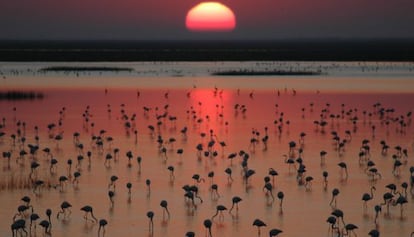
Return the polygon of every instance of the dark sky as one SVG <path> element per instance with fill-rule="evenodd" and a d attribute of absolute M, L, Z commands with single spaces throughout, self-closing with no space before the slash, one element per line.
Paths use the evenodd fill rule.
<path fill-rule="evenodd" d="M 414 38 L 414 0 L 263 0 L 225 0 L 221 1 L 235 12 L 238 27 L 232 32 L 211 33 L 189 32 L 185 27 L 185 17 L 188 10 L 201 1 L 191 0 L 6 0 L 0 2 L 0 39 L 60 39 L 91 40 L 95 39 L 110 40 L 152 40 L 225 39 L 252 40 L 327 38 Z"/>

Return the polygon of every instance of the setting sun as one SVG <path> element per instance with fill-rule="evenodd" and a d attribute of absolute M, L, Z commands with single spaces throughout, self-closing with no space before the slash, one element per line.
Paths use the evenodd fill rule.
<path fill-rule="evenodd" d="M 234 14 L 232 10 L 226 6 L 220 3 L 216 2 L 204 2 L 200 3 L 189 10 L 186 17 L 186 28 L 191 31 L 231 31 L 235 29 L 236 25 L 236 19 Z"/>

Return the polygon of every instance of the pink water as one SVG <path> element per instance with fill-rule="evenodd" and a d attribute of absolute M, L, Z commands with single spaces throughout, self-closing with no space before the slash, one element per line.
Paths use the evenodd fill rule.
<path fill-rule="evenodd" d="M 269 229 L 276 228 L 283 230 L 282 236 L 329 236 L 327 219 L 334 208 L 329 205 L 332 189 L 338 188 L 337 207 L 343 211 L 345 222 L 357 225 L 356 234 L 367 237 L 369 230 L 377 228 L 383 236 L 408 236 L 414 229 L 412 223 L 414 216 L 413 195 L 408 188 L 407 203 L 401 216 L 399 206 L 391 206 L 388 214 L 384 205 L 378 220 L 378 226 L 374 224 L 374 205 L 383 202 L 382 195 L 388 191 L 384 186 L 394 182 L 401 193 L 401 182 L 409 182 L 409 167 L 413 165 L 413 128 L 406 114 L 413 110 L 414 93 L 330 93 L 322 90 L 320 94 L 300 91 L 294 96 L 290 90 L 279 95 L 274 90 L 256 89 L 250 97 L 251 90 L 219 89 L 215 95 L 213 88 L 168 89 L 155 87 L 151 89 L 135 89 L 110 89 L 106 95 L 102 87 L 84 89 L 72 88 L 44 89 L 46 97 L 39 101 L 0 102 L 0 115 L 5 118 L 5 134 L 0 141 L 0 152 L 12 150 L 12 158 L 9 168 L 6 159 L 1 161 L 0 202 L 0 236 L 11 236 L 10 225 L 23 196 L 29 196 L 35 212 L 46 220 L 45 209 L 53 209 L 51 236 L 97 236 L 99 225 L 84 221 L 80 207 L 91 204 L 97 219 L 107 219 L 106 236 L 151 236 L 146 212 L 150 210 L 155 213 L 153 236 L 184 236 L 187 231 L 194 231 L 198 237 L 206 235 L 203 221 L 215 215 L 217 204 L 231 208 L 232 197 L 236 195 L 242 198 L 238 212 L 224 212 L 224 219 L 214 218 L 212 236 L 258 236 L 257 230 L 252 224 L 257 217 L 268 225 L 261 229 L 261 236 L 268 236 Z M 66 160 L 73 159 L 72 173 L 78 169 L 81 173 L 78 188 L 69 181 L 63 190 L 45 187 L 35 194 L 32 188 L 23 186 L 29 181 L 30 163 L 33 159 L 40 163 L 37 173 L 38 178 L 53 186 L 57 185 L 59 176 L 68 174 Z M 299 145 L 300 132 L 306 133 L 303 148 L 303 159 L 307 171 L 305 175 L 314 177 L 312 188 L 308 190 L 296 181 L 296 171 L 285 163 L 283 155 L 289 153 L 289 142 L 294 141 Z M 39 126 L 40 148 L 34 158 L 27 154 L 19 164 L 15 164 L 19 151 L 18 144 L 12 148 L 10 134 L 16 133 L 18 120 L 26 123 L 26 144 L 34 144 L 34 126 Z M 359 164 L 358 157 L 363 139 L 368 139 L 371 150 L 371 157 L 383 178 L 373 183 L 365 172 L 366 163 Z M 194 184 L 193 174 L 199 174 L 206 181 L 198 184 L 203 203 L 196 199 L 197 208 L 193 209 L 184 197 L 183 184 Z M 402 133 L 395 121 L 386 127 L 373 106 L 378 101 L 383 108 L 394 108 L 395 112 L 387 114 L 393 118 L 404 116 L 407 126 Z M 248 167 L 256 171 L 246 185 L 242 176 L 241 157 L 236 157 L 232 163 L 226 156 L 241 149 L 249 153 Z M 403 158 L 400 175 L 392 175 L 394 148 L 397 144 L 408 151 L 408 159 Z M 80 132 L 79 140 L 84 146 L 83 152 L 92 151 L 92 161 L 89 167 L 86 155 L 80 167 L 76 168 L 79 151 L 74 147 L 73 132 Z M 197 157 L 196 145 L 202 143 L 205 151 L 210 138 L 210 129 L 214 133 L 216 157 Z M 274 201 L 263 191 L 264 179 L 271 167 L 279 172 L 274 182 Z M 346 143 L 344 152 L 339 154 L 334 148 L 331 132 L 335 130 L 343 140 L 347 129 L 351 131 L 352 139 Z M 98 135 L 101 129 L 107 130 L 104 136 L 113 136 L 113 143 L 105 142 L 101 154 L 91 140 L 92 134 Z M 72 214 L 65 220 L 56 219 L 60 204 L 64 199 L 72 204 Z M 58 142 L 48 138 L 47 125 L 51 122 L 57 124 L 60 117 L 63 125 L 54 129 L 53 133 L 63 132 L 63 140 Z M 58 160 L 57 171 L 52 175 L 49 170 L 49 161 L 41 150 L 46 147 L 51 148 L 53 156 Z M 265 134 L 266 126 L 269 138 L 267 148 L 260 142 L 253 148 L 250 144 L 253 129 L 258 130 L 260 140 Z M 130 119 L 135 113 L 136 142 L 133 129 L 127 132 L 122 119 L 121 108 Z M 323 109 L 329 109 L 325 133 L 314 124 Z M 113 207 L 108 197 L 108 185 L 113 174 L 118 176 Z M 343 108 L 359 118 L 355 127 L 349 119 L 351 115 L 331 121 L 329 114 L 340 114 Z M 168 159 L 161 153 L 156 140 L 159 133 L 166 142 L 171 138 L 177 139 L 173 144 L 164 144 Z M 362 194 L 369 191 L 373 184 L 376 188 L 373 200 L 369 201 L 367 209 L 363 209 Z M 106 167 L 104 163 L 106 154 L 112 152 L 114 148 L 119 148 L 119 159 Z M 207 176 L 212 170 L 215 174 L 212 182 L 218 185 L 219 199 L 212 198 L 210 189 L 211 181 Z M 158 128 L 156 116 L 165 112 L 178 119 L 174 122 L 166 118 Z M 347 163 L 349 178 L 343 180 L 338 164 L 341 160 Z M 171 218 L 163 218 L 163 211 L 159 204 L 161 200 L 167 200 Z M 381 139 L 391 146 L 386 156 L 381 154 Z M 230 184 L 224 171 L 228 167 L 232 168 L 234 181 Z M 329 171 L 327 190 L 323 186 L 322 171 Z M 89 105 L 90 122 L 85 125 L 82 115 Z M 274 122 L 283 114 L 283 128 L 280 132 Z M 276 195 L 279 191 L 284 192 L 283 212 Z M 321 164 L 319 154 L 321 150 L 327 151 L 325 165 Z M 42 228 L 38 226 L 36 231 L 32 230 L 32 236 L 43 236 Z M 175 180 L 170 179 L 169 165 L 175 166 Z M 132 166 L 128 167 L 127 150 L 133 153 Z M 138 172 L 137 155 L 142 157 L 142 171 Z M 129 199 L 126 182 L 132 182 L 132 192 Z M 146 178 L 151 180 L 150 195 L 145 184 Z M 235 108 L 235 104 L 246 107 L 246 112 Z M 179 130 L 188 127 L 187 138 Z M 155 135 L 150 133 L 149 125 L 155 126 Z M 180 147 L 185 151 L 181 157 L 176 152 Z M 226 143 L 224 149 L 218 144 L 220 140 Z M 152 109 L 144 114 L 144 106 Z M 60 116 L 63 106 L 66 110 Z M 112 112 L 108 113 L 108 104 Z M 367 111 L 365 118 L 362 111 Z M 207 134 L 203 139 L 201 133 Z"/>

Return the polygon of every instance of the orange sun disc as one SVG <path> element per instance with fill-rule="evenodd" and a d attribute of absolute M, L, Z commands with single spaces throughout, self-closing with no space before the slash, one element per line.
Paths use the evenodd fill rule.
<path fill-rule="evenodd" d="M 236 19 L 234 14 L 232 10 L 224 5 L 220 3 L 216 2 L 202 2 L 190 9 L 187 14 L 186 19 L 186 28 L 191 31 L 231 31 L 235 29 L 236 25 Z"/>

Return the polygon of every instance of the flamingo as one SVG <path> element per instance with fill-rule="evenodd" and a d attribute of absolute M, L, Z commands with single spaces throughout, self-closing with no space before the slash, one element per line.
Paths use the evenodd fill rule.
<path fill-rule="evenodd" d="M 349 233 L 350 232 L 354 233 L 355 236 L 357 236 L 355 232 L 355 229 L 359 229 L 358 228 L 356 225 L 352 224 L 346 224 L 343 230 L 342 229 L 343 235 L 347 235 L 348 237 Z"/>
<path fill-rule="evenodd" d="M 380 232 L 378 230 L 374 229 L 373 229 L 367 234 L 370 235 L 372 237 L 380 237 Z"/>
<path fill-rule="evenodd" d="M 111 207 L 113 207 L 114 203 L 114 201 L 113 197 L 115 196 L 115 192 L 111 190 L 108 191 L 108 196 L 111 203 Z"/>
<path fill-rule="evenodd" d="M 91 206 L 87 205 L 85 206 L 83 206 L 80 210 L 84 211 L 85 213 L 84 218 L 87 222 L 88 218 L 88 214 L 89 212 L 93 220 L 90 221 L 95 222 L 97 222 L 98 221 L 94 215 L 93 212 L 93 208 Z"/>
<path fill-rule="evenodd" d="M 326 190 L 328 185 L 328 180 L 327 179 L 328 175 L 329 175 L 327 171 L 323 171 L 322 175 L 323 177 L 323 182 L 325 191 Z"/>
<path fill-rule="evenodd" d="M 348 174 L 347 165 L 345 162 L 342 162 L 338 163 L 338 165 L 341 169 L 341 174 L 345 173 L 345 177 L 344 178 L 342 174 L 342 178 L 344 179 L 347 179 L 348 178 Z"/>
<path fill-rule="evenodd" d="M 59 219 L 59 215 L 62 214 L 64 215 L 64 219 L 68 216 L 66 215 L 70 215 L 71 213 L 70 207 L 72 207 L 72 206 L 69 202 L 65 201 L 63 201 L 60 206 L 61 208 L 61 209 L 58 213 L 57 215 L 57 219 Z M 69 212 L 68 214 L 66 213 Z"/>
<path fill-rule="evenodd" d="M 270 195 L 272 199 L 273 202 L 274 198 L 274 197 L 272 192 L 273 188 L 272 184 L 268 182 L 264 185 L 264 188 L 262 188 L 266 190 L 266 194 L 270 194 Z"/>
<path fill-rule="evenodd" d="M 402 219 L 403 215 L 403 205 L 407 203 L 408 203 L 407 198 L 401 194 L 399 192 L 399 197 L 395 200 L 393 204 L 394 206 L 399 205 L 400 205 L 400 216 Z"/>
<path fill-rule="evenodd" d="M 146 179 L 147 192 L 147 196 L 150 196 L 151 192 L 151 180 L 150 179 Z"/>
<path fill-rule="evenodd" d="M 220 214 L 219 219 L 224 219 L 223 212 L 224 211 L 228 209 L 225 206 L 221 205 L 217 205 L 216 208 L 216 213 L 212 216 L 211 220 L 212 220 L 219 214 Z"/>
<path fill-rule="evenodd" d="M 336 207 L 337 200 L 336 199 L 337 195 L 340 193 L 339 189 L 335 188 L 332 190 L 332 198 L 330 202 L 331 207 L 332 206 L 335 206 Z M 335 203 L 334 204 L 334 205 L 331 204 Z"/>
<path fill-rule="evenodd" d="M 49 233 L 52 227 L 52 223 L 51 220 L 52 210 L 48 208 L 48 210 L 47 208 L 45 214 L 47 215 L 49 224 L 50 224 Z"/>
<path fill-rule="evenodd" d="M 284 231 L 277 229 L 271 229 L 269 232 L 269 237 L 274 237 L 278 235 Z"/>
<path fill-rule="evenodd" d="M 206 229 L 206 236 L 208 237 L 212 237 L 211 226 L 212 228 L 212 221 L 209 219 L 205 219 L 207 220 L 204 220 L 203 224 Z"/>
<path fill-rule="evenodd" d="M 295 163 L 295 162 L 293 158 L 289 158 L 287 155 L 283 155 L 285 163 L 287 163 L 289 166 L 289 173 L 291 170 L 291 168 L 293 165 L 296 170 Z"/>
<path fill-rule="evenodd" d="M 175 179 L 174 172 L 175 169 L 174 166 L 171 165 L 166 168 L 170 171 L 170 180 L 174 180 Z"/>
<path fill-rule="evenodd" d="M 132 183 L 130 182 L 129 181 L 126 185 L 126 186 L 128 190 L 128 195 L 130 196 L 131 195 Z"/>
<path fill-rule="evenodd" d="M 366 210 L 367 206 L 367 202 L 373 199 L 374 195 L 373 197 L 373 190 L 377 190 L 376 189 L 373 185 L 371 188 L 371 192 L 370 194 L 366 193 L 363 194 L 362 199 L 364 202 L 364 207 Z"/>
<path fill-rule="evenodd" d="M 44 232 L 45 234 L 50 233 L 50 229 L 49 228 L 51 227 L 50 222 L 46 220 L 43 220 L 38 224 L 44 228 L 45 232 Z"/>
<path fill-rule="evenodd" d="M 102 236 L 104 236 L 106 231 L 105 228 L 105 227 L 108 223 L 106 219 L 100 219 L 99 221 L 98 236 L 100 236 L 101 228 L 102 230 Z"/>
<path fill-rule="evenodd" d="M 323 150 L 321 151 L 320 152 L 320 158 L 321 162 L 320 160 L 321 165 L 324 165 L 325 163 L 325 158 L 327 154 L 327 152 Z"/>
<path fill-rule="evenodd" d="M 256 226 L 258 230 L 258 235 L 259 237 L 261 232 L 260 231 L 261 226 L 262 227 L 267 226 L 266 223 L 265 224 L 262 220 L 258 219 L 255 219 L 253 222 L 253 226 Z"/>
<path fill-rule="evenodd" d="M 233 181 L 232 174 L 232 169 L 231 168 L 227 168 L 226 167 L 225 172 L 228 176 L 227 179 L 229 184 L 230 183 Z"/>
<path fill-rule="evenodd" d="M 337 218 L 333 216 L 331 216 L 327 218 L 326 222 L 330 224 L 328 230 L 328 232 L 331 231 L 331 235 L 333 235 L 333 231 L 336 229 L 339 229 L 336 226 Z"/>
<path fill-rule="evenodd" d="M 192 231 L 188 231 L 187 233 L 186 231 L 185 237 L 195 237 L 195 233 Z"/>
<path fill-rule="evenodd" d="M 242 200 L 240 197 L 236 196 L 235 195 L 232 199 L 232 206 L 229 211 L 230 214 L 233 209 L 235 205 L 236 206 L 236 210 L 237 212 L 239 208 L 238 207 L 239 202 L 243 201 Z"/>
<path fill-rule="evenodd" d="M 335 209 L 335 210 L 331 212 L 331 215 L 335 216 L 337 219 L 338 220 L 340 218 L 344 226 L 345 226 L 345 223 L 343 217 L 344 219 L 344 214 L 342 210 L 338 209 Z M 339 226 L 338 227 L 339 229 Z"/>
<path fill-rule="evenodd" d="M 384 203 L 381 203 L 381 207 L 382 205 L 386 205 L 387 207 L 387 213 L 389 213 L 389 205 L 394 201 L 393 197 L 394 199 L 394 195 L 392 193 L 388 192 L 387 192 L 383 194 L 383 197 Z"/>
<path fill-rule="evenodd" d="M 170 213 L 168 209 L 168 202 L 166 200 L 162 200 L 160 203 L 160 205 L 163 209 L 163 218 L 165 214 L 165 212 L 166 212 L 168 216 L 168 220 L 170 217 Z"/>
<path fill-rule="evenodd" d="M 27 232 L 25 228 L 26 228 L 26 221 L 24 219 L 20 219 L 15 221 L 11 224 L 12 236 L 14 236 L 12 237 L 17 236 L 18 231 L 22 231 L 25 232 L 26 237 L 28 233 Z"/>
<path fill-rule="evenodd" d="M 278 172 L 274 169 L 273 168 L 269 168 L 268 174 L 272 176 L 272 181 L 273 185 L 274 183 L 275 176 L 278 176 Z"/>
<path fill-rule="evenodd" d="M 312 189 L 312 185 L 313 177 L 311 176 L 307 176 L 305 179 L 305 185 L 304 185 L 307 191 L 310 191 Z"/>
<path fill-rule="evenodd" d="M 31 198 L 27 196 L 23 196 L 21 199 L 26 205 L 28 207 L 33 207 L 30 205 L 31 199 Z"/>
<path fill-rule="evenodd" d="M 110 182 L 108 186 L 108 190 L 109 189 L 112 187 L 115 192 L 116 185 L 116 181 L 118 180 L 118 178 L 116 175 L 112 175 L 110 178 Z"/>
<path fill-rule="evenodd" d="M 150 211 L 148 211 L 146 215 L 149 219 L 149 230 L 152 235 L 153 232 L 153 224 L 154 212 Z"/>
<path fill-rule="evenodd" d="M 375 216 L 374 223 L 377 224 L 377 221 L 379 214 L 382 210 L 381 205 L 375 205 L 374 209 L 375 211 Z"/>
<path fill-rule="evenodd" d="M 213 184 L 211 185 L 211 189 L 212 199 L 214 200 L 220 198 L 220 196 L 218 192 L 218 186 L 217 184 Z"/>
<path fill-rule="evenodd" d="M 40 218 L 38 214 L 34 213 L 33 212 L 30 216 L 30 228 L 29 228 L 31 232 L 33 222 L 34 222 L 38 221 L 36 220 Z M 36 231 L 36 224 L 34 227 Z"/>

